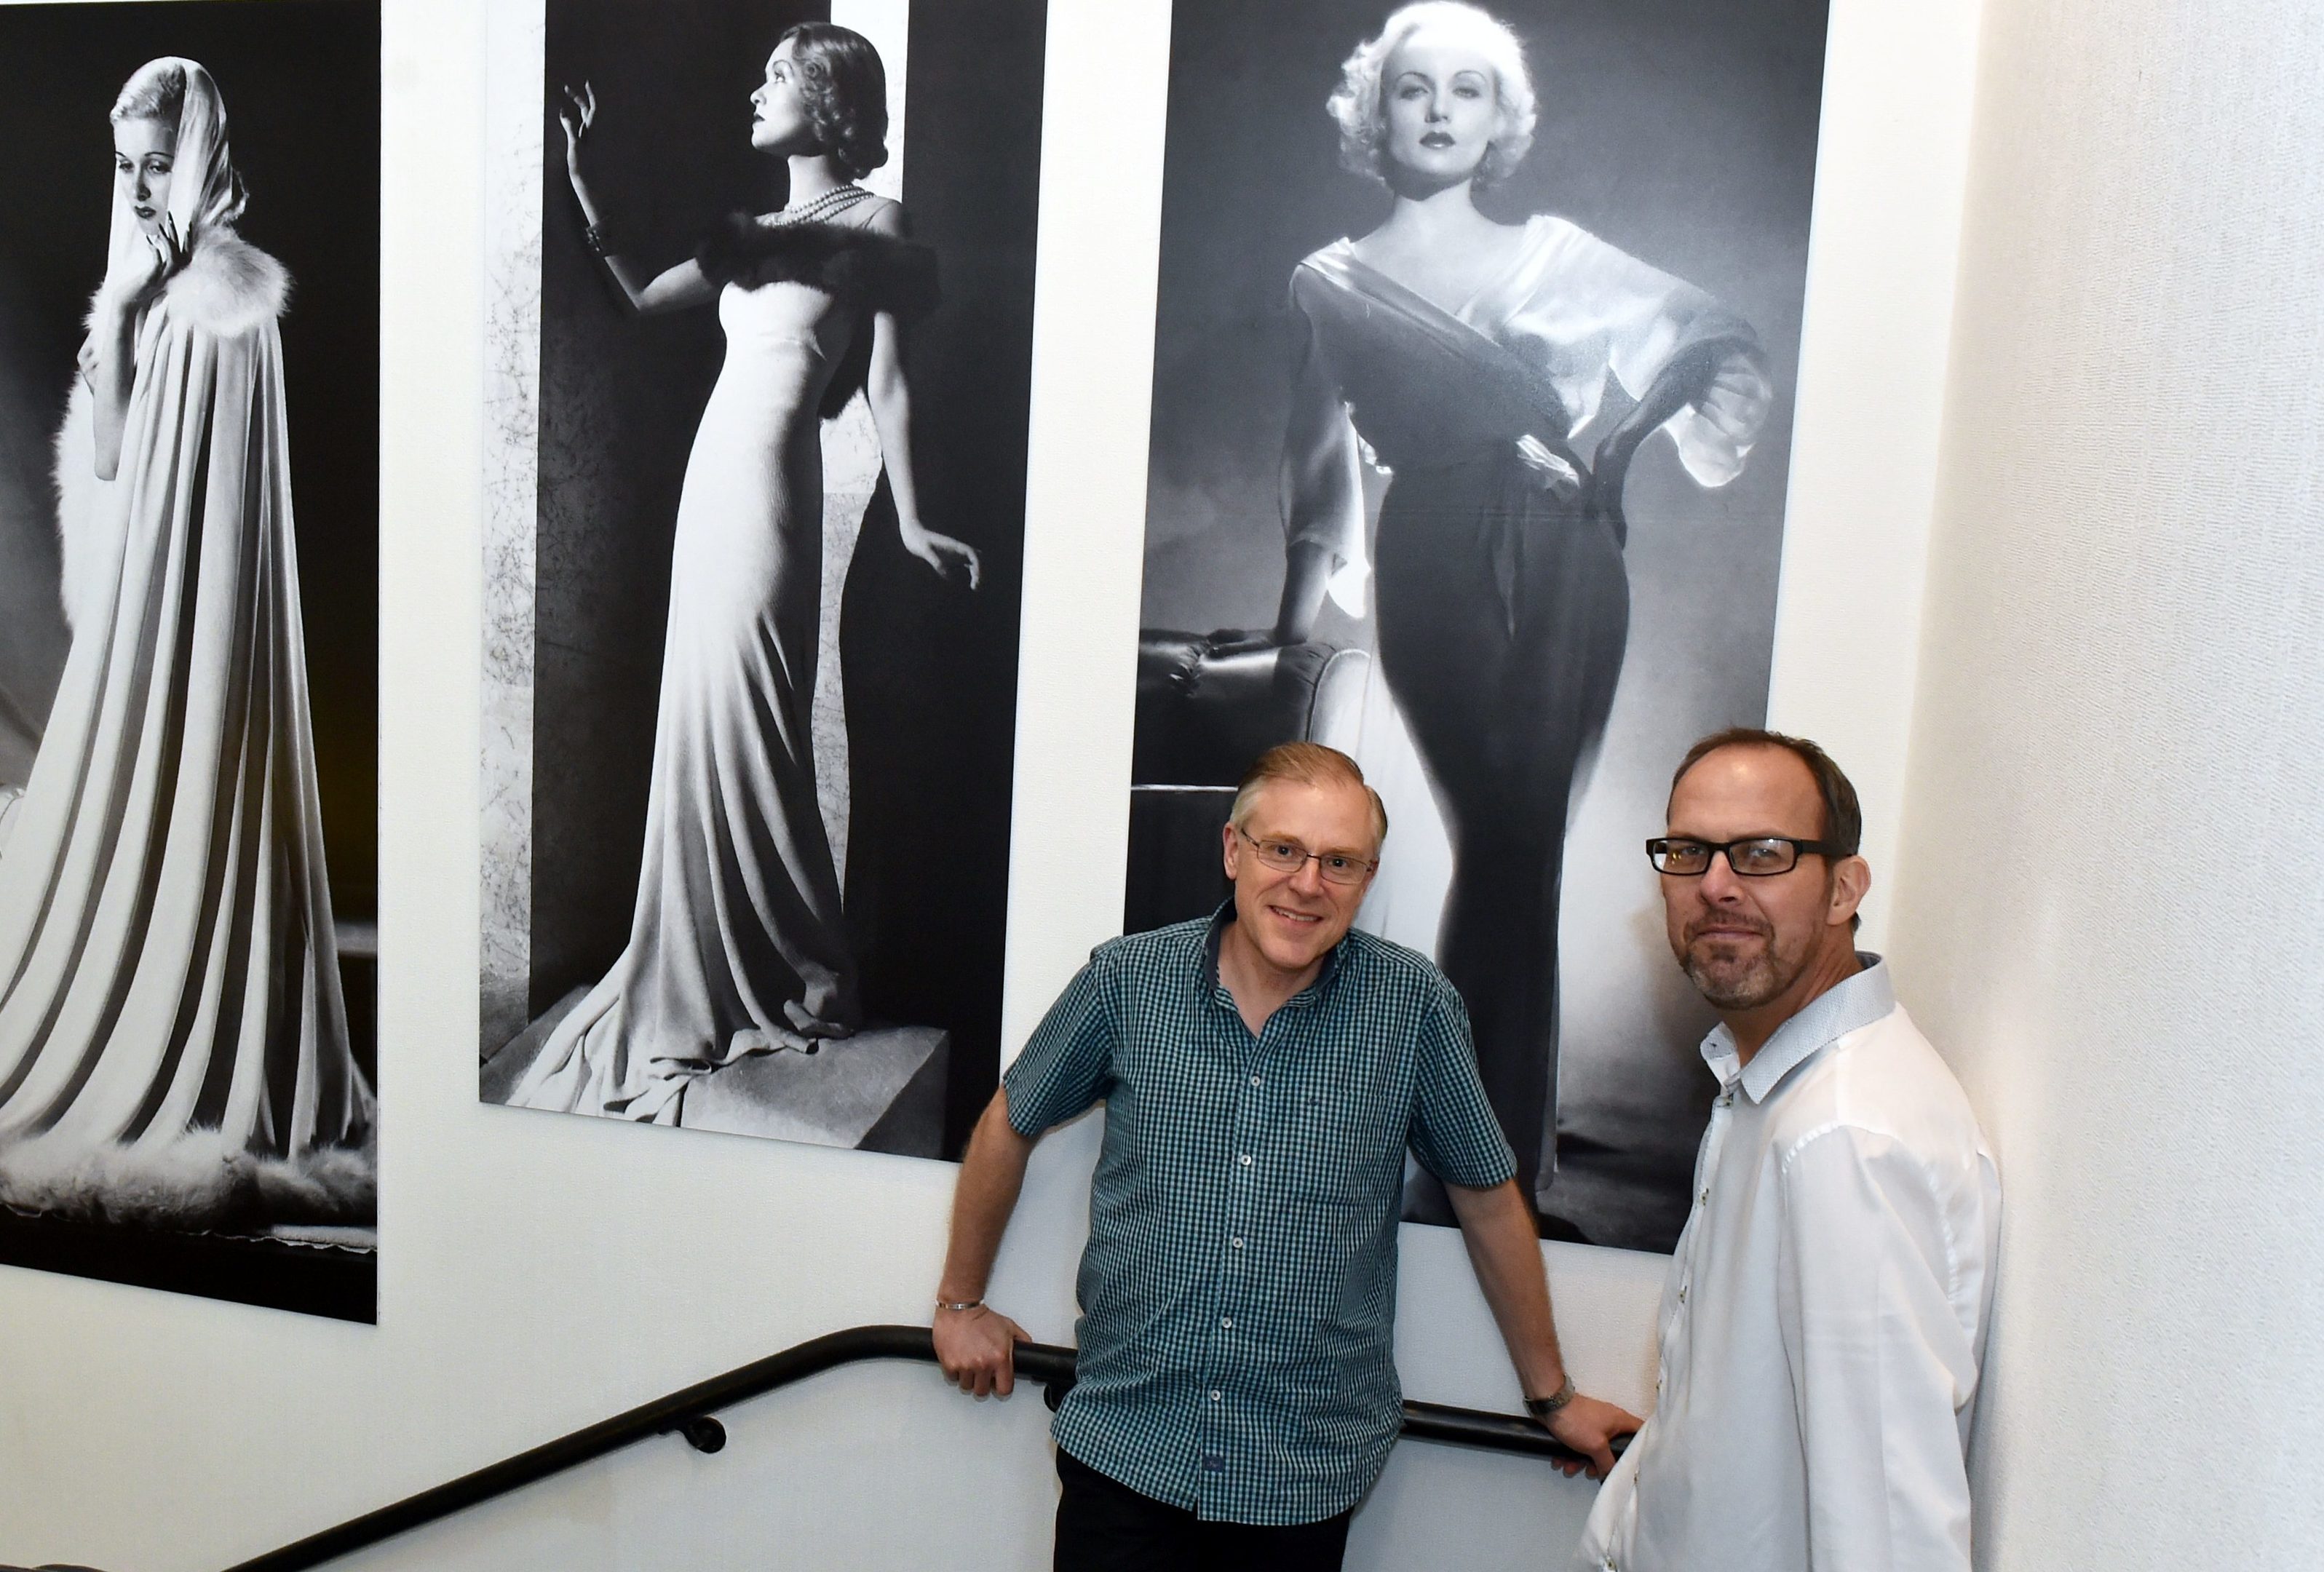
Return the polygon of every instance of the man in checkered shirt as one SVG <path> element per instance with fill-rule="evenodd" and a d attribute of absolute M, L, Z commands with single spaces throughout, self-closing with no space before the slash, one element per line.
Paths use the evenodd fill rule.
<path fill-rule="evenodd" d="M 1406 1149 L 1446 1184 L 1480 1280 L 1536 1417 L 1603 1475 L 1614 1439 L 1640 1422 L 1616 1406 L 1574 1394 L 1561 1360 L 1531 1209 L 1514 1185 L 1515 1163 L 1481 1089 L 1462 1001 L 1425 958 L 1350 926 L 1378 865 L 1386 813 L 1352 761 L 1329 748 L 1294 742 L 1268 751 L 1246 775 L 1222 839 L 1233 897 L 1213 917 L 1102 944 L 1032 1036 L 979 1124 L 964 1163 L 934 1324 L 945 1374 L 974 1395 L 1010 1391 L 1017 1324 L 981 1302 L 992 1261 L 1039 1134 L 1104 1100 L 1108 1109 L 1082 1267 L 1079 1380 L 1058 1411 L 1057 1568 L 1338 1567 L 1351 1512 L 1383 1466 L 1402 1417 L 1392 1350 L 1398 1215 Z"/>

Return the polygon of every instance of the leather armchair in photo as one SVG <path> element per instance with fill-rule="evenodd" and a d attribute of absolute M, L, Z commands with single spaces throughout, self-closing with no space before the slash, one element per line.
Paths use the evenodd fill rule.
<path fill-rule="evenodd" d="M 1256 643 L 1245 635 L 1145 630 L 1139 646 L 1125 931 L 1136 932 L 1208 914 L 1226 894 L 1218 841 L 1242 771 L 1265 749 L 1287 740 L 1313 740 L 1351 749 L 1358 731 L 1370 653 L 1316 642 L 1280 647 Z"/>

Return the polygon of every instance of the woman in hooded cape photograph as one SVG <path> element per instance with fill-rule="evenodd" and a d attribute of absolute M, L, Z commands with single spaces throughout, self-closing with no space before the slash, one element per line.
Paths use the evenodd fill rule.
<path fill-rule="evenodd" d="M 217 84 L 195 60 L 163 57 L 137 69 L 113 106 L 115 185 L 108 255 L 55 454 L 69 653 L 36 758 L 0 840 L 0 1206 L 86 1221 L 254 1234 L 287 1224 L 371 1226 L 374 1219 L 374 1096 L 350 1048 L 324 860 L 294 543 L 281 332 L 291 283 L 282 266 L 235 233 L 245 202 Z"/>

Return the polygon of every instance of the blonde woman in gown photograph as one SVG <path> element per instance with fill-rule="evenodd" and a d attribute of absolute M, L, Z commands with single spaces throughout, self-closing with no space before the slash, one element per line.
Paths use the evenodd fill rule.
<path fill-rule="evenodd" d="M 0 846 L 0 1202 L 14 1209 L 106 1223 L 256 1233 L 281 1224 L 373 1224 L 374 1097 L 350 1049 L 323 853 L 293 526 L 280 318 L 291 291 L 284 268 L 235 233 L 245 202 L 217 83 L 194 60 L 164 57 L 138 69 L 112 107 L 114 187 L 109 251 L 55 456 L 69 652 L 41 745 Z"/>
<path fill-rule="evenodd" d="M 1697 485 L 1720 487 L 1740 473 L 1773 400 L 1765 359 L 1752 326 L 1698 290 L 1551 214 L 1499 223 L 1475 199 L 1515 170 L 1532 147 L 1537 106 L 1522 44 L 1505 22 L 1456 0 L 1399 8 L 1348 58 L 1330 104 L 1346 170 L 1385 186 L 1393 204 L 1379 227 L 1314 251 L 1293 271 L 1290 297 L 1301 339 L 1282 473 L 1289 563 L 1273 644 L 1307 640 L 1327 596 L 1360 616 L 1369 582 L 1379 670 L 1414 740 L 1452 844 L 1452 869 L 1434 955 L 1469 1008 L 1484 1081 L 1532 1197 L 1554 1162 L 1544 1132 L 1555 1126 L 1560 892 L 1569 807 L 1605 728 L 1624 660 L 1629 613 L 1622 495 L 1633 456 L 1659 432 Z M 1573 445 L 1616 386 L 1631 403 L 1583 455 Z M 1388 475 L 1369 552 L 1363 465 Z"/>
<path fill-rule="evenodd" d="M 804 23 L 782 34 L 751 98 L 752 148 L 788 166 L 788 201 L 778 213 L 736 216 L 687 261 L 654 274 L 635 261 L 592 175 L 599 105 L 586 82 L 561 106 L 568 179 L 595 253 L 629 309 L 648 315 L 715 306 L 726 340 L 725 357 L 691 448 L 678 510 L 643 857 L 627 945 L 608 973 L 557 1026 L 506 1099 L 512 1104 L 677 1125 L 691 1081 L 749 1055 L 788 1050 L 813 1053 L 863 1025 L 857 963 L 849 947 L 833 851 L 817 799 L 812 722 L 824 575 L 821 425 L 860 387 L 868 398 L 904 548 L 932 572 L 973 588 L 981 568 L 974 550 L 922 523 L 910 457 L 912 405 L 903 355 L 904 326 L 935 302 L 934 256 L 910 241 L 903 208 L 854 183 L 886 161 L 887 79 L 876 49 L 858 32 L 827 23 Z"/>

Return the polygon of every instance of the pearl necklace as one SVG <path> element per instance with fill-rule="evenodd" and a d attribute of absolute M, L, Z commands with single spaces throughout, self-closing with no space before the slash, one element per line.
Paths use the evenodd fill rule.
<path fill-rule="evenodd" d="M 790 226 L 816 222 L 847 210 L 872 195 L 867 189 L 851 183 L 836 187 L 794 210 L 788 209 L 776 215 L 769 222 L 775 226 Z"/>

